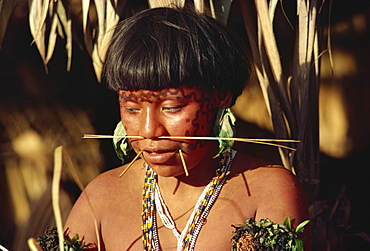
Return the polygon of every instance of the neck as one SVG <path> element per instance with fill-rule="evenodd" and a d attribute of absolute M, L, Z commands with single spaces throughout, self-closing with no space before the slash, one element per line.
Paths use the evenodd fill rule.
<path fill-rule="evenodd" d="M 154 215 L 157 209 L 160 217 L 164 225 L 168 228 L 173 230 L 175 236 L 178 240 L 177 250 L 182 250 L 187 246 L 186 250 L 193 250 L 198 235 L 223 185 L 227 178 L 232 159 L 228 159 L 226 163 L 218 168 L 218 158 L 203 164 L 208 164 L 203 168 L 199 168 L 203 166 L 197 165 L 197 169 L 190 173 L 195 176 L 191 179 L 187 177 L 183 179 L 179 177 L 166 178 L 162 177 L 162 182 L 168 185 L 173 184 L 173 180 L 177 183 L 176 187 L 187 186 L 187 189 L 182 189 L 185 196 L 178 196 L 172 193 L 172 197 L 177 199 L 178 203 L 174 199 L 166 200 L 158 189 L 155 183 L 150 182 L 148 186 L 144 186 L 143 213 L 144 216 L 142 225 L 143 233 L 142 241 L 146 249 L 148 242 L 159 248 L 159 243 L 154 240 L 151 236 L 157 236 L 157 227 L 152 218 L 147 215 Z M 171 215 L 168 210 L 180 218 L 186 215 L 188 211 L 184 211 L 188 205 L 196 205 L 186 225 L 182 226 L 183 231 L 180 233 L 176 230 L 176 226 Z M 198 195 L 195 196 L 194 189 L 203 189 L 200 196 Z M 204 189 L 201 184 L 206 180 L 211 183 Z M 217 177 L 211 182 L 212 177 L 216 175 L 216 170 L 218 170 Z M 217 163 L 213 168 L 210 168 L 213 163 Z M 169 205 L 163 201 L 171 202 L 172 205 Z M 198 184 L 198 186 L 192 186 L 191 183 Z M 160 179 L 158 179 L 158 185 L 161 185 Z M 193 192 L 185 194 L 185 191 L 191 191 Z M 197 202 L 194 204 L 193 198 Z M 209 174 L 210 178 L 206 178 Z M 154 225 L 154 231 L 152 227 Z"/>
<path fill-rule="evenodd" d="M 216 169 L 218 167 L 220 158 L 213 158 L 214 154 L 211 154 L 205 158 L 193 168 L 189 171 L 189 175 L 187 176 L 184 174 L 174 177 L 166 177 L 158 176 L 158 183 L 163 192 L 168 193 L 174 194 L 172 195 L 186 193 L 184 192 L 191 193 L 196 190 L 200 190 L 207 186 L 208 184 L 215 175 Z"/>

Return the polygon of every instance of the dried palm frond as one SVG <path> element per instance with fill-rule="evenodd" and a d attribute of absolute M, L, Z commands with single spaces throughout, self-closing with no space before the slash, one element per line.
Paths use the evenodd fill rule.
<path fill-rule="evenodd" d="M 66 48 L 68 60 L 67 61 L 67 70 L 70 70 L 72 59 L 72 23 L 61 0 L 56 1 L 50 0 L 29 0 L 29 10 L 30 8 L 29 19 L 30 30 L 34 39 L 33 41 L 36 45 L 45 66 L 45 70 L 47 71 L 47 66 L 54 52 L 57 38 L 58 35 L 66 39 Z M 49 25 L 50 21 L 52 25 Z"/>
<path fill-rule="evenodd" d="M 52 183 L 52 203 L 53 209 L 56 225 L 56 227 L 48 226 L 45 231 L 44 235 L 38 236 L 36 244 L 33 237 L 28 240 L 28 244 L 31 250 L 36 250 L 40 248 L 43 250 L 56 250 L 60 247 L 60 243 L 63 243 L 63 250 L 80 251 L 86 249 L 85 243 L 83 239 L 81 240 L 79 239 L 79 235 L 77 234 L 71 238 L 69 237 L 67 232 L 63 232 L 63 227 L 62 222 L 61 211 L 59 201 L 60 183 L 63 165 L 63 152 L 67 164 L 74 179 L 79 188 L 84 192 L 84 187 L 75 170 L 72 160 L 69 155 L 67 151 L 62 146 L 58 146 L 54 152 L 54 171 Z M 94 224 L 97 237 L 97 242 L 98 250 L 100 250 L 100 237 L 98 231 L 97 222 L 95 214 L 89 198 L 85 192 L 86 198 L 89 206 Z"/>
<path fill-rule="evenodd" d="M 152 8 L 163 7 L 167 7 L 176 6 L 181 8 L 182 7 L 185 5 L 185 0 L 148 0 L 149 7 Z"/>
<path fill-rule="evenodd" d="M 284 76 L 284 72 L 281 60 L 282 55 L 279 51 L 274 26 L 275 13 L 278 6 L 278 1 L 270 1 L 269 4 L 265 1 L 254 0 L 256 1 L 240 1 L 243 14 L 245 27 L 247 32 L 252 52 L 255 69 L 262 91 L 269 114 L 273 123 L 274 132 L 277 138 L 286 139 L 298 139 L 301 143 L 296 145 L 297 151 L 293 152 L 283 149 L 279 149 L 283 165 L 294 172 L 300 177 L 308 191 L 311 202 L 317 191 L 317 185 L 319 176 L 318 157 L 319 148 L 318 143 L 318 97 L 319 75 L 319 41 L 320 27 L 318 23 L 319 14 L 318 9 L 322 6 L 323 2 L 319 0 L 297 0 L 297 7 L 296 11 L 297 19 L 295 30 L 295 46 L 293 50 L 292 67 L 288 77 Z"/>
<path fill-rule="evenodd" d="M 107 50 L 107 46 L 113 34 L 112 29 L 119 21 L 119 17 L 116 12 L 117 6 L 117 0 L 113 1 L 107 0 L 101 1 L 95 1 L 96 9 L 98 20 L 98 26 L 97 33 L 98 31 L 97 39 L 94 43 L 91 55 L 96 75 L 99 81 L 100 80 L 101 72 L 105 55 Z"/>
<path fill-rule="evenodd" d="M 77 8 L 69 2 L 60 0 L 29 0 L 30 9 L 29 20 L 31 33 L 38 50 L 43 61 L 46 69 L 55 49 L 56 42 L 58 35 L 62 38 L 66 38 L 67 66 L 67 70 L 70 70 L 72 59 L 72 43 L 73 39 L 71 11 L 70 8 Z M 102 0 L 97 1 L 83 0 L 81 3 L 83 33 L 87 51 L 91 56 L 96 75 L 99 80 L 107 46 L 107 42 L 110 41 L 112 34 L 111 29 L 119 22 L 119 17 L 117 13 L 118 1 Z M 98 16 L 96 25 L 90 24 L 89 18 L 94 15 Z M 126 1 L 121 1 L 124 6 Z"/>
<path fill-rule="evenodd" d="M 59 203 L 59 198 L 60 182 L 62 170 L 62 147 L 60 146 L 55 149 L 54 156 L 54 171 L 52 185 L 52 203 L 54 214 L 56 224 L 58 232 L 56 235 L 58 236 L 58 242 L 62 244 L 64 240 L 63 231 L 62 218 Z"/>
<path fill-rule="evenodd" d="M 72 42 L 75 35 L 72 31 L 72 25 L 71 8 L 81 9 L 82 28 L 85 46 L 87 51 L 91 57 L 96 76 L 100 82 L 101 72 L 108 44 L 112 36 L 113 27 L 117 24 L 120 19 L 120 14 L 130 0 L 81 0 L 80 7 L 77 3 L 60 0 L 29 0 L 30 9 L 29 20 L 31 33 L 44 64 L 47 72 L 47 66 L 54 52 L 57 39 L 58 36 L 66 39 L 67 65 L 67 70 L 71 69 L 72 55 Z M 226 24 L 230 9 L 232 0 L 211 0 L 209 3 L 203 0 L 194 0 L 194 7 L 197 11 L 209 14 L 221 22 Z M 148 0 L 148 5 L 150 8 L 161 7 L 183 7 L 185 4 L 185 0 Z M 3 27 L 6 27 L 6 23 L 0 25 L 0 36 Z M 9 12 L 6 8 L 3 12 L 6 17 Z M 96 17 L 96 22 L 91 22 L 92 17 Z M 2 16 L 1 7 L 0 9 L 0 19 Z M 6 7 L 10 6 L 7 3 Z"/>

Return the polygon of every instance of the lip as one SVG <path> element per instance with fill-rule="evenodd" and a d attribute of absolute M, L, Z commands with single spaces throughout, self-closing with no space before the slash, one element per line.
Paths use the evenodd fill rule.
<path fill-rule="evenodd" d="M 178 149 L 159 150 L 153 150 L 144 150 L 143 153 L 144 159 L 148 162 L 154 164 L 164 164 L 164 163 L 169 161 L 172 158 L 178 153 Z"/>

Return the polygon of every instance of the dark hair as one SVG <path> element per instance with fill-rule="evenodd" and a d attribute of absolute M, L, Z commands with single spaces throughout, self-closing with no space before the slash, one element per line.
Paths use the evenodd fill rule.
<path fill-rule="evenodd" d="M 211 92 L 216 91 L 230 91 L 233 95 L 233 101 L 240 95 L 250 74 L 250 66 L 245 53 L 239 42 L 226 28 L 211 17 L 198 13 L 193 10 L 174 8 L 156 8 L 143 11 L 118 23 L 107 52 L 103 72 L 103 78 L 110 89 L 117 90 L 137 90 L 141 89 L 158 90 L 168 87 L 176 87 L 182 85 L 189 85 L 198 87 Z"/>

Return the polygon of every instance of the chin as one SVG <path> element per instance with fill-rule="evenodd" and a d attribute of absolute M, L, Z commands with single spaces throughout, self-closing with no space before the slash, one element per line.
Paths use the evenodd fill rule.
<path fill-rule="evenodd" d="M 182 166 L 175 166 L 157 165 L 151 165 L 151 167 L 155 173 L 159 176 L 164 177 L 175 177 L 183 175 L 186 175 Z"/>

